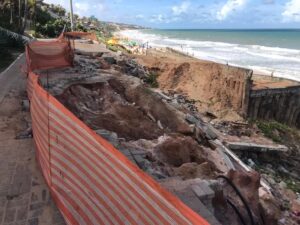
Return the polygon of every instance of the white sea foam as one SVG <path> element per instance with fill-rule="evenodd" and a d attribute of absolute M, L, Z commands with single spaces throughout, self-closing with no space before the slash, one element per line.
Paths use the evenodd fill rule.
<path fill-rule="evenodd" d="M 154 34 L 150 34 L 137 30 L 126 30 L 119 33 L 121 36 L 125 36 L 143 43 L 148 42 L 151 47 L 171 47 L 175 49 L 192 55 L 198 58 L 207 60 L 250 68 L 263 74 L 274 74 L 274 76 L 282 77 L 300 81 L 300 50 L 275 47 L 271 47 L 255 45 L 246 45 L 225 43 L 221 42 L 203 41 L 184 40 L 168 38 L 169 37 Z"/>

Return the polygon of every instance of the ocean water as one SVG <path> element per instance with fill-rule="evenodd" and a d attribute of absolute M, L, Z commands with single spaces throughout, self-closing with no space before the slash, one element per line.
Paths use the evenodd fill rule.
<path fill-rule="evenodd" d="M 270 75 L 273 73 L 274 76 L 287 78 L 300 81 L 300 30 L 126 30 L 119 33 L 124 36 L 142 43 L 148 42 L 151 47 L 171 47 L 175 49 L 189 54 L 201 59 L 209 60 L 226 64 L 245 67 L 252 69 L 257 73 L 265 75 Z"/>

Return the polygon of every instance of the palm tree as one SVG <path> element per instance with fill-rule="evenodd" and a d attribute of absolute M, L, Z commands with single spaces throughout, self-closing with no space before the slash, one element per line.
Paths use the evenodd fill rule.
<path fill-rule="evenodd" d="M 27 25 L 28 11 L 28 0 L 23 0 L 25 1 L 24 4 L 24 11 L 23 24 L 21 32 L 21 34 L 23 34 L 25 30 Z"/>
<path fill-rule="evenodd" d="M 12 0 L 10 0 L 10 24 L 13 24 L 13 13 Z"/>
<path fill-rule="evenodd" d="M 24 0 L 24 7 L 23 22 L 21 27 L 20 28 L 20 33 L 23 34 L 27 26 L 28 17 L 31 21 L 34 20 L 35 20 L 36 1 L 37 0 Z"/>
<path fill-rule="evenodd" d="M 32 9 L 33 9 L 31 21 L 32 19 L 33 23 L 34 29 L 36 26 L 36 2 L 37 4 L 36 0 L 32 0 Z"/>
<path fill-rule="evenodd" d="M 18 10 L 19 14 L 18 12 L 19 19 L 18 17 L 19 21 L 19 29 L 21 26 L 21 21 L 22 23 L 21 17 L 22 19 L 21 14 L 21 6 L 22 8 L 21 4 L 21 0 L 18 0 L 18 4 L 19 2 L 18 6 L 19 6 Z"/>
<path fill-rule="evenodd" d="M 72 0 L 70 0 L 70 15 L 71 27 L 71 31 L 75 30 L 74 29 L 74 23 L 73 18 L 74 20 L 73 15 L 73 4 Z"/>

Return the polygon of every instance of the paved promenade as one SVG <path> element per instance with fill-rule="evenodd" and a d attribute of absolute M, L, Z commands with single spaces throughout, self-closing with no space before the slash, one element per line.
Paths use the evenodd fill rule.
<path fill-rule="evenodd" d="M 0 225 L 65 225 L 64 221 L 52 200 L 50 196 L 48 187 L 46 185 L 35 159 L 35 152 L 33 142 L 31 138 L 22 139 L 15 139 L 21 136 L 30 126 L 30 115 L 28 111 L 22 107 L 22 100 L 26 99 L 26 94 L 25 90 L 26 84 L 26 77 L 21 72 L 20 67 L 25 63 L 25 58 L 22 54 L 9 69 L 0 74 Z"/>

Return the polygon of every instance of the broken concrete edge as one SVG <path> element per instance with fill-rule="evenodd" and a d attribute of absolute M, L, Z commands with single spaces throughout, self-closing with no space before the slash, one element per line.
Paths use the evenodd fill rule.
<path fill-rule="evenodd" d="M 252 78 L 253 74 L 253 70 L 249 70 L 247 76 L 245 77 L 244 86 L 245 90 L 243 94 L 242 101 L 242 109 L 240 113 L 239 113 L 243 118 L 247 118 L 249 113 L 249 106 L 251 90 L 253 82 Z"/>
<path fill-rule="evenodd" d="M 219 146 L 222 151 L 223 151 L 231 158 L 243 168 L 246 172 L 250 172 L 253 171 L 250 167 L 245 164 L 242 160 L 240 160 L 238 156 L 225 146 L 223 145 L 221 141 L 217 139 L 218 140 L 211 141 L 217 146 Z M 262 178 L 260 181 L 260 185 L 270 194 L 272 195 L 271 188 Z"/>
<path fill-rule="evenodd" d="M 159 89 L 154 89 L 153 87 L 152 91 L 158 94 L 160 97 L 169 101 L 172 100 L 171 98 L 166 95 Z"/>
<path fill-rule="evenodd" d="M 215 196 L 215 192 L 210 188 L 209 184 L 206 180 L 202 180 L 195 184 L 191 186 L 193 187 L 191 187 L 193 191 L 196 195 L 201 201 L 210 200 Z"/>
<path fill-rule="evenodd" d="M 215 180 L 203 180 L 199 178 L 192 180 L 185 181 L 178 177 L 171 177 L 163 180 L 160 184 L 165 188 L 175 195 L 184 203 L 195 211 L 196 213 L 200 214 L 204 218 L 211 224 L 217 225 L 221 225 L 221 224 L 214 214 L 213 204 L 213 200 L 215 197 L 215 190 L 218 186 L 219 182 Z"/>
<path fill-rule="evenodd" d="M 265 152 L 287 152 L 288 150 L 289 149 L 285 146 L 283 145 L 263 145 L 254 143 L 238 142 L 225 142 L 225 144 L 229 149 L 233 150 L 246 151 Z"/>
<path fill-rule="evenodd" d="M 221 154 L 219 155 L 223 156 L 223 159 L 227 167 L 234 170 L 236 169 L 234 165 L 230 159 L 227 154 L 223 153 L 225 152 L 221 150 L 223 149 L 217 148 L 215 149 Z"/>
<path fill-rule="evenodd" d="M 211 125 L 207 123 L 203 122 L 203 120 L 199 119 L 194 116 L 190 114 L 186 114 L 185 117 L 185 119 L 188 123 L 193 124 L 199 129 L 200 129 L 203 134 L 205 134 L 206 138 L 209 140 L 214 140 L 219 138 L 220 136 L 219 131 L 216 129 Z"/>
<path fill-rule="evenodd" d="M 101 77 L 100 77 L 96 74 L 90 75 L 92 76 L 87 76 L 78 78 L 68 79 L 56 81 L 51 82 L 49 86 L 49 90 L 51 94 L 55 96 L 60 95 L 64 92 L 64 90 L 72 86 L 73 85 L 80 83 L 85 84 L 89 84 L 93 83 L 102 82 L 109 80 L 112 76 L 112 75 L 106 72 L 107 73 L 101 73 Z M 39 81 L 42 83 L 43 87 L 46 87 L 44 79 L 43 81 L 44 78 L 39 77 Z"/>

